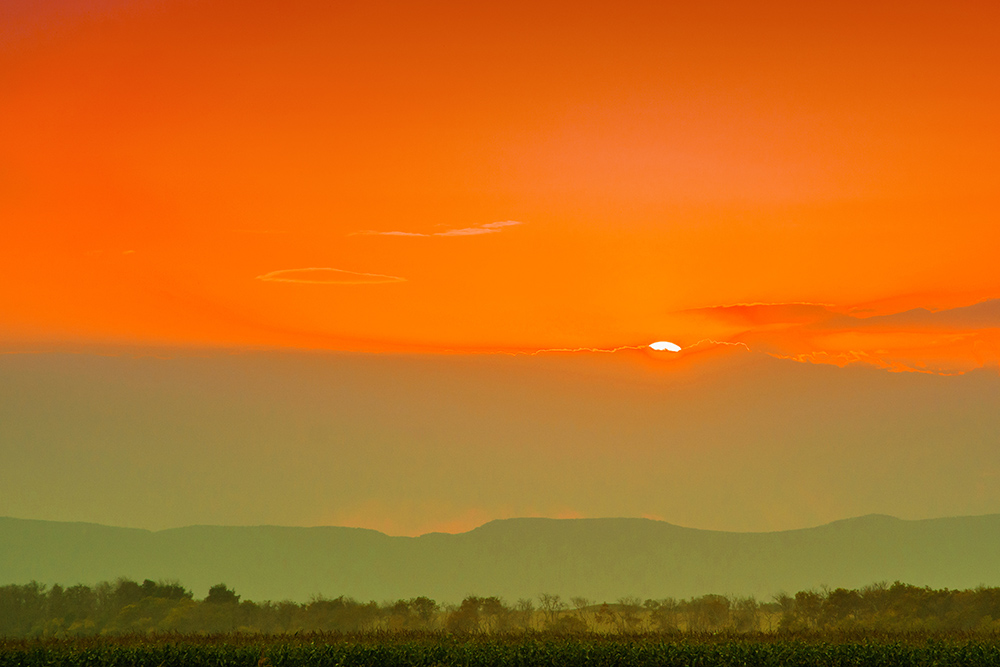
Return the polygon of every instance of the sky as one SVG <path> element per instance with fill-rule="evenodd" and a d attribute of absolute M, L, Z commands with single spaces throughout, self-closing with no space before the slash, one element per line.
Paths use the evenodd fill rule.
<path fill-rule="evenodd" d="M 998 7 L 984 2 L 623 2 L 408 3 L 233 0 L 7 0 L 0 10 L 0 272 L 0 352 L 48 354 L 67 368 L 50 393 L 79 381 L 64 352 L 221 360 L 235 351 L 263 354 L 360 354 L 377 366 L 393 355 L 422 355 L 447 367 L 446 357 L 521 359 L 532 366 L 541 405 L 563 404 L 576 388 L 549 363 L 621 363 L 625 387 L 648 387 L 646 373 L 692 377 L 742 354 L 777 363 L 820 403 L 818 374 L 837 368 L 853 379 L 898 374 L 966 378 L 966 385 L 933 385 L 944 403 L 994 373 L 1000 358 L 999 181 L 1000 171 Z M 680 502 L 626 506 L 557 499 L 555 490 L 530 507 L 496 499 L 462 505 L 459 494 L 436 510 L 414 508 L 405 522 L 386 493 L 373 491 L 353 512 L 274 514 L 269 522 L 347 521 L 406 532 L 522 513 L 678 515 L 706 526 L 774 528 L 796 526 L 868 507 L 837 503 L 811 513 L 775 513 L 798 497 L 789 489 L 763 519 L 735 519 L 723 505 L 699 514 Z M 91 514 L 132 524 L 264 520 L 264 514 L 195 511 L 172 516 Z M 79 499 L 60 505 L 9 505 L 24 515 L 80 518 Z M 68 429 L 17 474 L 36 474 L 46 458 L 76 447 Z M 898 509 L 911 515 L 1000 509 L 1000 504 L 971 503 Z M 497 390 L 490 374 L 450 376 L 455 385 Z M 717 406 L 727 384 L 719 378 L 692 414 Z M 676 427 L 655 414 L 630 415 L 661 435 Z M 9 427 L 2 446 L 27 453 L 26 432 Z M 652 353 L 642 347 L 658 339 L 675 342 L 682 352 Z M 241 389 L 219 386 L 209 405 L 228 404 Z M 614 445 L 597 437 L 589 472 Z M 921 418 L 892 393 L 902 423 Z M 30 381 L 6 361 L 11 387 Z M 471 435 L 463 446 L 483 453 L 491 448 Z M 112 397 L 121 379 L 98 374 Z M 460 421 L 461 400 L 439 418 Z M 626 428 L 613 410 L 602 428 Z M 547 372 L 569 384 L 542 382 Z M 800 447 L 820 446 L 803 434 Z"/>

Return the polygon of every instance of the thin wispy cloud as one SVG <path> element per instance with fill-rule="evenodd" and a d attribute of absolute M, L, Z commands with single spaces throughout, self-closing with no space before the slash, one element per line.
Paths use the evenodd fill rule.
<path fill-rule="evenodd" d="M 368 235 L 414 237 L 442 237 L 473 236 L 498 233 L 507 227 L 524 224 L 518 221 L 508 220 L 495 222 L 469 227 L 446 230 L 446 231 L 426 233 L 402 231 L 388 231 L 364 230 L 351 233 L 350 235 Z"/>
<path fill-rule="evenodd" d="M 380 274 L 356 272 L 332 268 L 323 268 L 312 267 L 308 268 L 277 270 L 255 277 L 259 280 L 270 282 L 333 285 L 350 285 L 381 284 L 406 282 L 405 278 Z"/>
<path fill-rule="evenodd" d="M 895 372 L 917 372 L 943 375 L 958 374 L 1000 363 L 1000 299 L 990 299 L 971 305 L 933 311 L 925 307 L 876 316 L 860 317 L 842 312 L 855 310 L 808 303 L 746 304 L 682 311 L 704 318 L 707 323 L 719 326 L 719 336 L 726 336 L 730 344 L 736 342 L 776 357 L 808 363 L 838 365 L 867 364 Z"/>

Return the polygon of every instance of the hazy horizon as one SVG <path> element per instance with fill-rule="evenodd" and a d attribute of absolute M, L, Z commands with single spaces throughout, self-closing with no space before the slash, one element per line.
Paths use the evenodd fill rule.
<path fill-rule="evenodd" d="M 578 517 L 643 516 L 708 530 L 765 531 L 805 527 L 877 512 L 907 519 L 992 513 L 1000 504 L 1000 453 L 992 441 L 1000 427 L 1000 373 L 990 367 L 955 376 L 891 372 L 873 367 L 806 364 L 728 346 L 666 361 L 643 351 L 538 355 L 406 355 L 280 352 L 174 354 L 169 357 L 47 353 L 0 355 L 0 508 L 9 516 L 159 528 L 198 524 L 355 525 L 401 535 L 465 530 L 493 519 L 520 516 Z"/>

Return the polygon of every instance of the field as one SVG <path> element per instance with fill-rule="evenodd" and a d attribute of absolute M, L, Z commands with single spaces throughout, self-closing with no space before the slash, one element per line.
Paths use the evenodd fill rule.
<path fill-rule="evenodd" d="M 709 634 L 563 635 L 540 633 L 491 635 L 401 632 L 352 634 L 306 633 L 290 636 L 242 634 L 193 635 L 154 634 L 58 639 L 0 640 L 0 667 L 57 665 L 97 667 L 106 666 L 163 667 L 208 665 L 253 667 L 308 666 L 433 666 L 440 665 L 525 667 L 539 665 L 636 667 L 640 666 L 869 665 L 1000 665 L 1000 635 L 977 633 L 908 633 L 904 634 L 848 633 Z"/>

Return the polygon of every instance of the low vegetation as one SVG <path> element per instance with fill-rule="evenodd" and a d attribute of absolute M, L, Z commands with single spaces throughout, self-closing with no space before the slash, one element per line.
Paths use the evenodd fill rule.
<path fill-rule="evenodd" d="M 817 666 L 878 665 L 885 667 L 924 665 L 1000 666 L 1000 643 L 995 638 L 957 633 L 856 634 L 846 633 L 773 633 L 769 634 L 695 633 L 679 635 L 558 634 L 542 633 L 455 634 L 403 632 L 354 634 L 316 633 L 282 635 L 229 634 L 200 636 L 159 634 L 61 639 L 0 640 L 0 667 L 26 667 L 54 665 L 73 667 L 186 667 L 194 665 L 240 667 L 328 666 L 333 667 L 459 666 L 466 667 L 522 667 L 550 665 L 573 667 L 772 666 L 776 665 Z"/>

